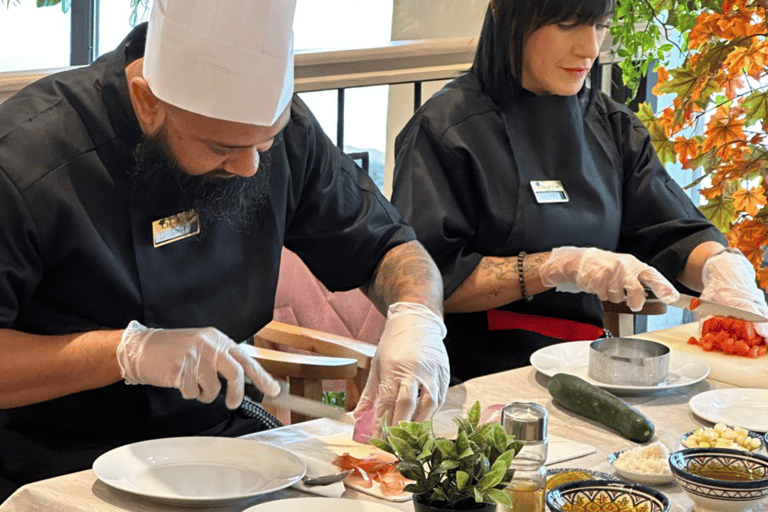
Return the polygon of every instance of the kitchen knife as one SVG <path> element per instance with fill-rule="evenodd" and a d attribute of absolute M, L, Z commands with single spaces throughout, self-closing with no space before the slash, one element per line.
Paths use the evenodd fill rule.
<path fill-rule="evenodd" d="M 738 308 L 717 303 L 681 293 L 680 299 L 669 304 L 673 306 L 692 311 L 705 316 L 710 315 L 729 317 L 745 321 L 754 322 L 768 322 L 768 318 L 752 312 Z M 661 301 L 649 290 L 647 290 L 647 296 L 649 301 Z M 693 299 L 693 308 L 691 306 Z"/>
<path fill-rule="evenodd" d="M 309 416 L 318 418 L 322 417 L 332 419 L 343 423 L 354 424 L 354 419 L 343 408 L 327 405 L 321 402 L 298 396 L 289 394 L 287 381 L 278 381 L 280 385 L 280 393 L 275 397 L 265 396 L 250 380 L 246 378 L 245 391 L 246 396 L 257 402 L 272 404 Z"/>

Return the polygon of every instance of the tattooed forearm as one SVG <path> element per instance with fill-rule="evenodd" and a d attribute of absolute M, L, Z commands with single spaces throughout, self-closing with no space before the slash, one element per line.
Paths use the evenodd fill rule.
<path fill-rule="evenodd" d="M 389 305 L 398 302 L 413 302 L 423 304 L 442 314 L 443 287 L 442 278 L 435 264 L 424 248 L 417 242 L 413 241 L 394 247 L 382 259 L 370 283 L 364 290 L 380 311 L 385 313 Z"/>
<path fill-rule="evenodd" d="M 490 257 L 486 257 L 481 260 L 480 267 L 481 271 L 501 281 L 518 280 L 517 263 L 510 258 Z"/>
<path fill-rule="evenodd" d="M 520 278 L 518 267 L 518 255 L 504 257 L 486 256 L 480 262 L 476 268 L 445 302 L 446 312 L 461 312 L 482 311 L 498 307 L 521 299 Z M 526 255 L 523 266 L 523 276 L 525 283 L 527 295 L 534 295 L 548 289 L 541 284 L 540 268 L 549 257 L 549 252 Z"/>

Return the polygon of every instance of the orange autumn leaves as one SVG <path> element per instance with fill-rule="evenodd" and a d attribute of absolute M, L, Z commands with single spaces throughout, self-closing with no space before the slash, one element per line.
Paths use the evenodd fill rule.
<path fill-rule="evenodd" d="M 679 162 L 684 169 L 702 169 L 705 175 L 690 185 L 702 185 L 700 192 L 707 202 L 701 209 L 726 235 L 732 245 L 740 248 L 758 270 L 758 279 L 762 287 L 768 288 L 768 269 L 760 269 L 765 246 L 768 242 L 768 201 L 763 183 L 768 174 L 768 51 L 766 11 L 757 0 L 724 0 L 718 11 L 703 10 L 688 35 L 688 50 L 684 63 L 676 69 L 658 68 L 658 82 L 653 91 L 655 95 L 674 94 L 673 105 L 659 113 L 653 113 L 649 105 L 641 105 L 639 115 L 650 131 L 653 143 L 662 162 Z"/>

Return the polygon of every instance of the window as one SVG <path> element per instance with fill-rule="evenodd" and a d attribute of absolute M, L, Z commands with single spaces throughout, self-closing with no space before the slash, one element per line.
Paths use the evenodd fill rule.
<path fill-rule="evenodd" d="M 70 12 L 64 13 L 60 6 L 37 8 L 34 0 L 23 0 L 16 5 L 12 4 L 6 9 L 4 1 L 0 7 L 0 67 L 0 71 L 20 71 L 66 67 L 70 65 Z"/>
<path fill-rule="evenodd" d="M 309 49 L 349 49 L 382 45 L 391 40 L 392 0 L 298 0 L 294 24 L 294 46 L 297 51 Z M 383 187 L 384 180 L 388 94 L 388 86 L 349 89 L 345 91 L 344 126 L 344 150 L 348 153 L 368 152 L 369 173 L 379 187 Z M 300 94 L 319 121 L 326 133 L 334 140 L 337 132 L 337 102 L 338 96 L 336 91 L 321 91 Z"/>
<path fill-rule="evenodd" d="M 146 21 L 152 0 L 62 0 L 69 8 L 65 10 L 61 5 L 37 8 L 35 0 L 10 0 L 13 4 L 7 9 L 0 6 L 0 43 L 4 49 L 0 57 L 0 72 L 57 68 L 77 63 L 86 63 L 97 56 L 114 49 L 132 28 L 131 21 Z M 488 0 L 442 0 L 437 4 L 415 0 L 297 0 L 294 33 L 295 50 L 349 49 L 382 45 L 393 39 L 408 39 L 476 35 Z M 379 86 L 347 89 L 345 93 L 344 126 L 344 150 L 348 152 L 367 152 L 369 157 L 369 172 L 380 186 L 384 185 L 385 167 L 389 173 L 393 165 L 391 148 L 394 137 L 412 112 L 411 88 Z M 336 140 L 338 95 L 335 90 L 301 94 L 332 140 Z M 402 98 L 393 96 L 391 90 L 403 90 Z M 397 113 L 393 117 L 390 105 L 395 105 Z M 139 4 L 135 12 L 132 4 Z"/>

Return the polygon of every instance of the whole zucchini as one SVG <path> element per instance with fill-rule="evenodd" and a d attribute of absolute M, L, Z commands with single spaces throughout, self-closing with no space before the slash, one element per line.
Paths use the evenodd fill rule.
<path fill-rule="evenodd" d="M 574 412 L 601 423 L 618 432 L 628 439 L 638 442 L 644 442 L 649 440 L 653 437 L 655 430 L 653 423 L 639 411 L 611 393 L 592 384 L 577 376 L 563 373 L 558 373 L 551 378 L 548 387 L 550 393 L 557 403 Z"/>

